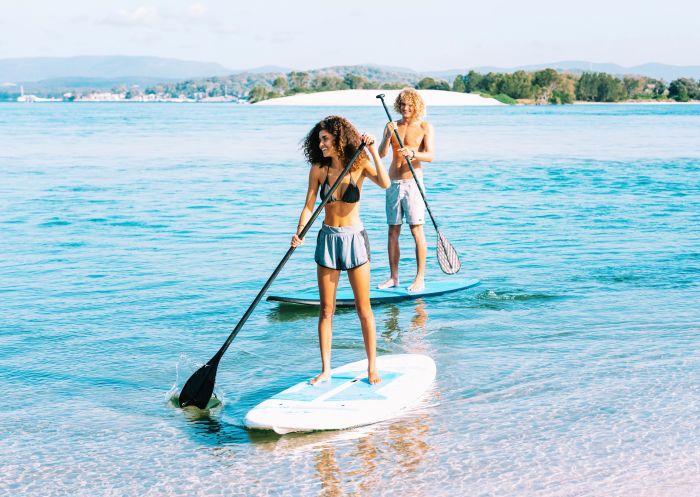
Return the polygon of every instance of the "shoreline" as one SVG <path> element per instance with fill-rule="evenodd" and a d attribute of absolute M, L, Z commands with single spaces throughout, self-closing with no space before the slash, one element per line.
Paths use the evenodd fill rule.
<path fill-rule="evenodd" d="M 324 92 L 302 93 L 295 95 L 264 100 L 251 104 L 257 106 L 377 106 L 377 94 L 384 94 L 387 104 L 391 105 L 401 90 L 361 89 L 353 90 L 340 90 Z M 417 90 L 428 107 L 441 106 L 501 106 L 506 105 L 493 98 L 483 97 L 477 94 L 469 93 L 462 93 L 443 90 Z"/>
<path fill-rule="evenodd" d="M 371 107 L 376 106 L 376 101 L 370 100 L 360 103 L 342 100 L 306 102 L 299 103 L 285 99 L 293 99 L 301 95 L 308 96 L 334 92 L 317 92 L 319 93 L 303 94 L 260 101 L 252 104 L 244 100 L 235 101 L 231 100 L 148 100 L 96 100 L 92 99 L 78 100 L 62 100 L 19 102 L 15 100 L 0 100 L 0 104 L 33 104 L 134 104 L 197 104 L 216 105 L 225 104 L 237 106 L 331 106 L 339 107 L 354 106 L 364 106 Z M 603 102 L 575 101 L 569 104 L 539 104 L 528 102 L 518 102 L 514 104 L 505 104 L 492 98 L 482 97 L 476 94 L 462 94 L 454 92 L 435 90 L 420 90 L 420 92 L 427 91 L 436 91 L 476 97 L 473 101 L 453 101 L 446 99 L 434 102 L 424 98 L 428 106 L 458 107 L 465 106 L 533 106 L 544 107 L 550 106 L 585 105 L 700 105 L 700 100 L 692 100 L 685 102 L 680 102 L 672 100 L 661 101 L 651 100 L 628 100 L 613 102 Z M 390 92 L 398 92 L 398 90 L 384 90 L 386 97 L 387 103 L 394 103 Z M 370 90 L 373 94 L 372 100 L 381 90 Z"/>

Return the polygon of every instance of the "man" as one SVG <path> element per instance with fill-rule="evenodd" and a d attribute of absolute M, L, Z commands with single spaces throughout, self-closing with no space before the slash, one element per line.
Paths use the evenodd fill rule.
<path fill-rule="evenodd" d="M 425 218 L 425 205 L 415 180 L 406 162 L 409 158 L 422 187 L 423 182 L 422 175 L 424 162 L 432 162 L 434 133 L 433 128 L 428 122 L 422 120 L 425 113 L 425 104 L 417 91 L 411 88 L 405 88 L 398 95 L 394 104 L 395 110 L 401 114 L 402 119 L 396 122 L 389 122 L 385 128 L 379 151 L 381 157 L 386 157 L 390 143 L 393 153 L 389 174 L 392 183 L 386 192 L 386 214 L 389 227 L 388 238 L 388 248 L 391 276 L 377 288 L 399 287 L 398 267 L 400 258 L 399 237 L 404 217 L 410 227 L 416 246 L 417 271 L 413 283 L 408 287 L 408 291 L 419 291 L 423 289 L 427 246 L 423 229 Z M 394 134 L 394 130 L 398 131 L 404 146 L 400 146 Z"/>

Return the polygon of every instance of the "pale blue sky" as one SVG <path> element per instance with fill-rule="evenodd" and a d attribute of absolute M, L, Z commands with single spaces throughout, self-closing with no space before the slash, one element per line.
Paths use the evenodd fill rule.
<path fill-rule="evenodd" d="M 700 1 L 680 0 L 675 2 L 595 0 L 572 2 L 564 0 L 531 0 L 496 2 L 468 2 L 432 0 L 325 2 L 266 0 L 259 1 L 183 0 L 105 0 L 17 1 L 3 0 L 0 10 L 0 58 L 42 56 L 107 55 L 147 55 L 216 62 L 235 70 L 270 64 L 305 69 L 334 65 L 370 64 L 393 65 L 425 71 L 487 65 L 503 67 L 574 59 L 616 63 L 626 66 L 652 62 L 700 66 Z"/>

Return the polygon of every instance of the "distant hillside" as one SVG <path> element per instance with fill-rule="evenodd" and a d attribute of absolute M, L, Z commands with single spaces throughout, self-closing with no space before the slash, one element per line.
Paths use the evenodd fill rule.
<path fill-rule="evenodd" d="M 458 74 L 465 74 L 472 70 L 484 74 L 491 72 L 498 73 L 510 73 L 520 70 L 528 72 L 551 68 L 562 72 L 566 71 L 580 74 L 584 72 L 602 72 L 617 76 L 630 75 L 640 75 L 669 81 L 683 77 L 687 77 L 700 80 L 700 66 L 680 66 L 652 63 L 629 67 L 626 67 L 611 63 L 594 63 L 587 61 L 561 61 L 544 64 L 537 64 L 505 68 L 501 67 L 487 66 L 472 67 L 433 72 L 434 76 L 443 78 L 451 81 Z"/>
<path fill-rule="evenodd" d="M 148 78 L 163 80 L 172 80 L 199 77 L 207 77 L 230 74 L 232 71 L 219 64 L 155 57 L 109 56 L 81 56 L 77 57 L 57 58 L 42 57 L 30 58 L 0 59 L 0 82 L 33 82 L 58 78 L 92 78 L 109 79 Z"/>
<path fill-rule="evenodd" d="M 285 93 L 332 90 L 354 88 L 391 88 L 407 86 L 413 86 L 425 76 L 416 72 L 399 68 L 387 68 L 379 66 L 358 65 L 356 66 L 335 66 L 306 71 L 274 72 L 253 72 L 249 71 L 208 78 L 190 78 L 174 82 L 162 82 L 145 89 L 146 93 L 157 94 L 165 94 L 173 96 L 186 95 L 191 98 L 214 97 L 233 95 L 246 98 L 254 88 L 264 92 L 273 91 Z M 282 81 L 283 87 L 275 87 L 278 80 Z"/>
<path fill-rule="evenodd" d="M 566 61 L 509 68 L 477 67 L 431 72 L 420 72 L 400 67 L 371 65 L 333 66 L 304 71 L 294 71 L 284 67 L 264 66 L 244 71 L 230 70 L 219 64 L 186 61 L 154 57 L 98 57 L 87 56 L 83 57 L 59 58 L 0 59 L 0 84 L 14 82 L 15 86 L 0 86 L 0 100 L 15 100 L 23 85 L 25 93 L 41 96 L 59 97 L 69 92 L 81 97 L 97 91 L 140 96 L 201 99 L 208 98 L 240 98 L 254 101 L 297 93 L 349 89 L 389 89 L 410 86 L 426 89 L 454 89 L 457 75 L 465 75 L 473 69 L 495 83 L 508 80 L 517 71 L 533 72 L 551 68 L 560 73 L 575 76 L 570 83 L 579 79 L 583 73 L 603 73 L 621 80 L 624 74 L 664 80 L 667 85 L 681 77 L 700 79 L 700 66 L 675 66 L 659 64 L 648 64 L 632 67 L 625 67 L 614 64 L 596 64 L 584 61 Z M 514 98 L 525 99 L 522 89 L 508 88 L 498 92 Z M 567 87 L 562 89 L 568 96 L 573 96 L 573 90 Z M 515 80 L 524 76 L 517 74 L 511 83 L 519 85 Z"/>
<path fill-rule="evenodd" d="M 353 66 L 334 66 L 306 71 L 312 76 L 318 76 L 316 75 L 343 77 L 347 74 L 352 74 L 366 78 L 371 81 L 382 83 L 405 82 L 412 84 L 416 83 L 427 75 L 408 69 L 387 66 L 367 65 L 355 65 Z"/>
<path fill-rule="evenodd" d="M 110 91 L 115 88 L 124 87 L 129 88 L 137 86 L 143 89 L 166 81 L 161 78 L 148 78 L 136 76 L 128 76 L 117 78 L 55 78 L 33 82 L 21 83 L 25 93 L 46 96 L 59 97 L 66 93 L 71 92 L 86 93 L 92 91 Z M 5 88 L 4 93 L 8 95 L 19 95 L 20 91 L 20 83 L 10 88 Z"/>
<path fill-rule="evenodd" d="M 255 74 L 262 73 L 287 73 L 296 70 L 291 68 L 278 66 L 262 66 L 243 70 L 239 70 L 231 71 L 232 74 L 249 73 Z"/>

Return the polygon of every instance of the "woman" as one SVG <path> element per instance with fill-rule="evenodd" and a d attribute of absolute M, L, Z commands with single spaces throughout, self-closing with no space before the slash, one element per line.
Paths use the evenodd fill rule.
<path fill-rule="evenodd" d="M 305 156 L 311 164 L 306 199 L 291 246 L 297 247 L 304 242 L 298 236 L 311 216 L 318 193 L 324 198 L 360 145 L 364 143 L 373 158 L 374 166 L 365 151 L 361 153 L 325 207 L 324 223 L 318 235 L 315 256 L 321 306 L 318 327 L 322 364 L 322 372 L 309 382 L 315 384 L 330 378 L 332 320 L 335 309 L 336 293 L 341 270 L 346 270 L 353 291 L 358 315 L 360 320 L 368 362 L 368 381 L 373 385 L 381 381 L 376 368 L 376 335 L 375 322 L 369 300 L 370 278 L 370 255 L 368 238 L 359 216 L 359 204 L 361 189 L 366 177 L 385 190 L 390 184 L 390 180 L 376 149 L 374 137 L 368 134 L 361 135 L 347 119 L 337 116 L 329 116 L 315 125 L 305 139 L 302 146 Z"/>

